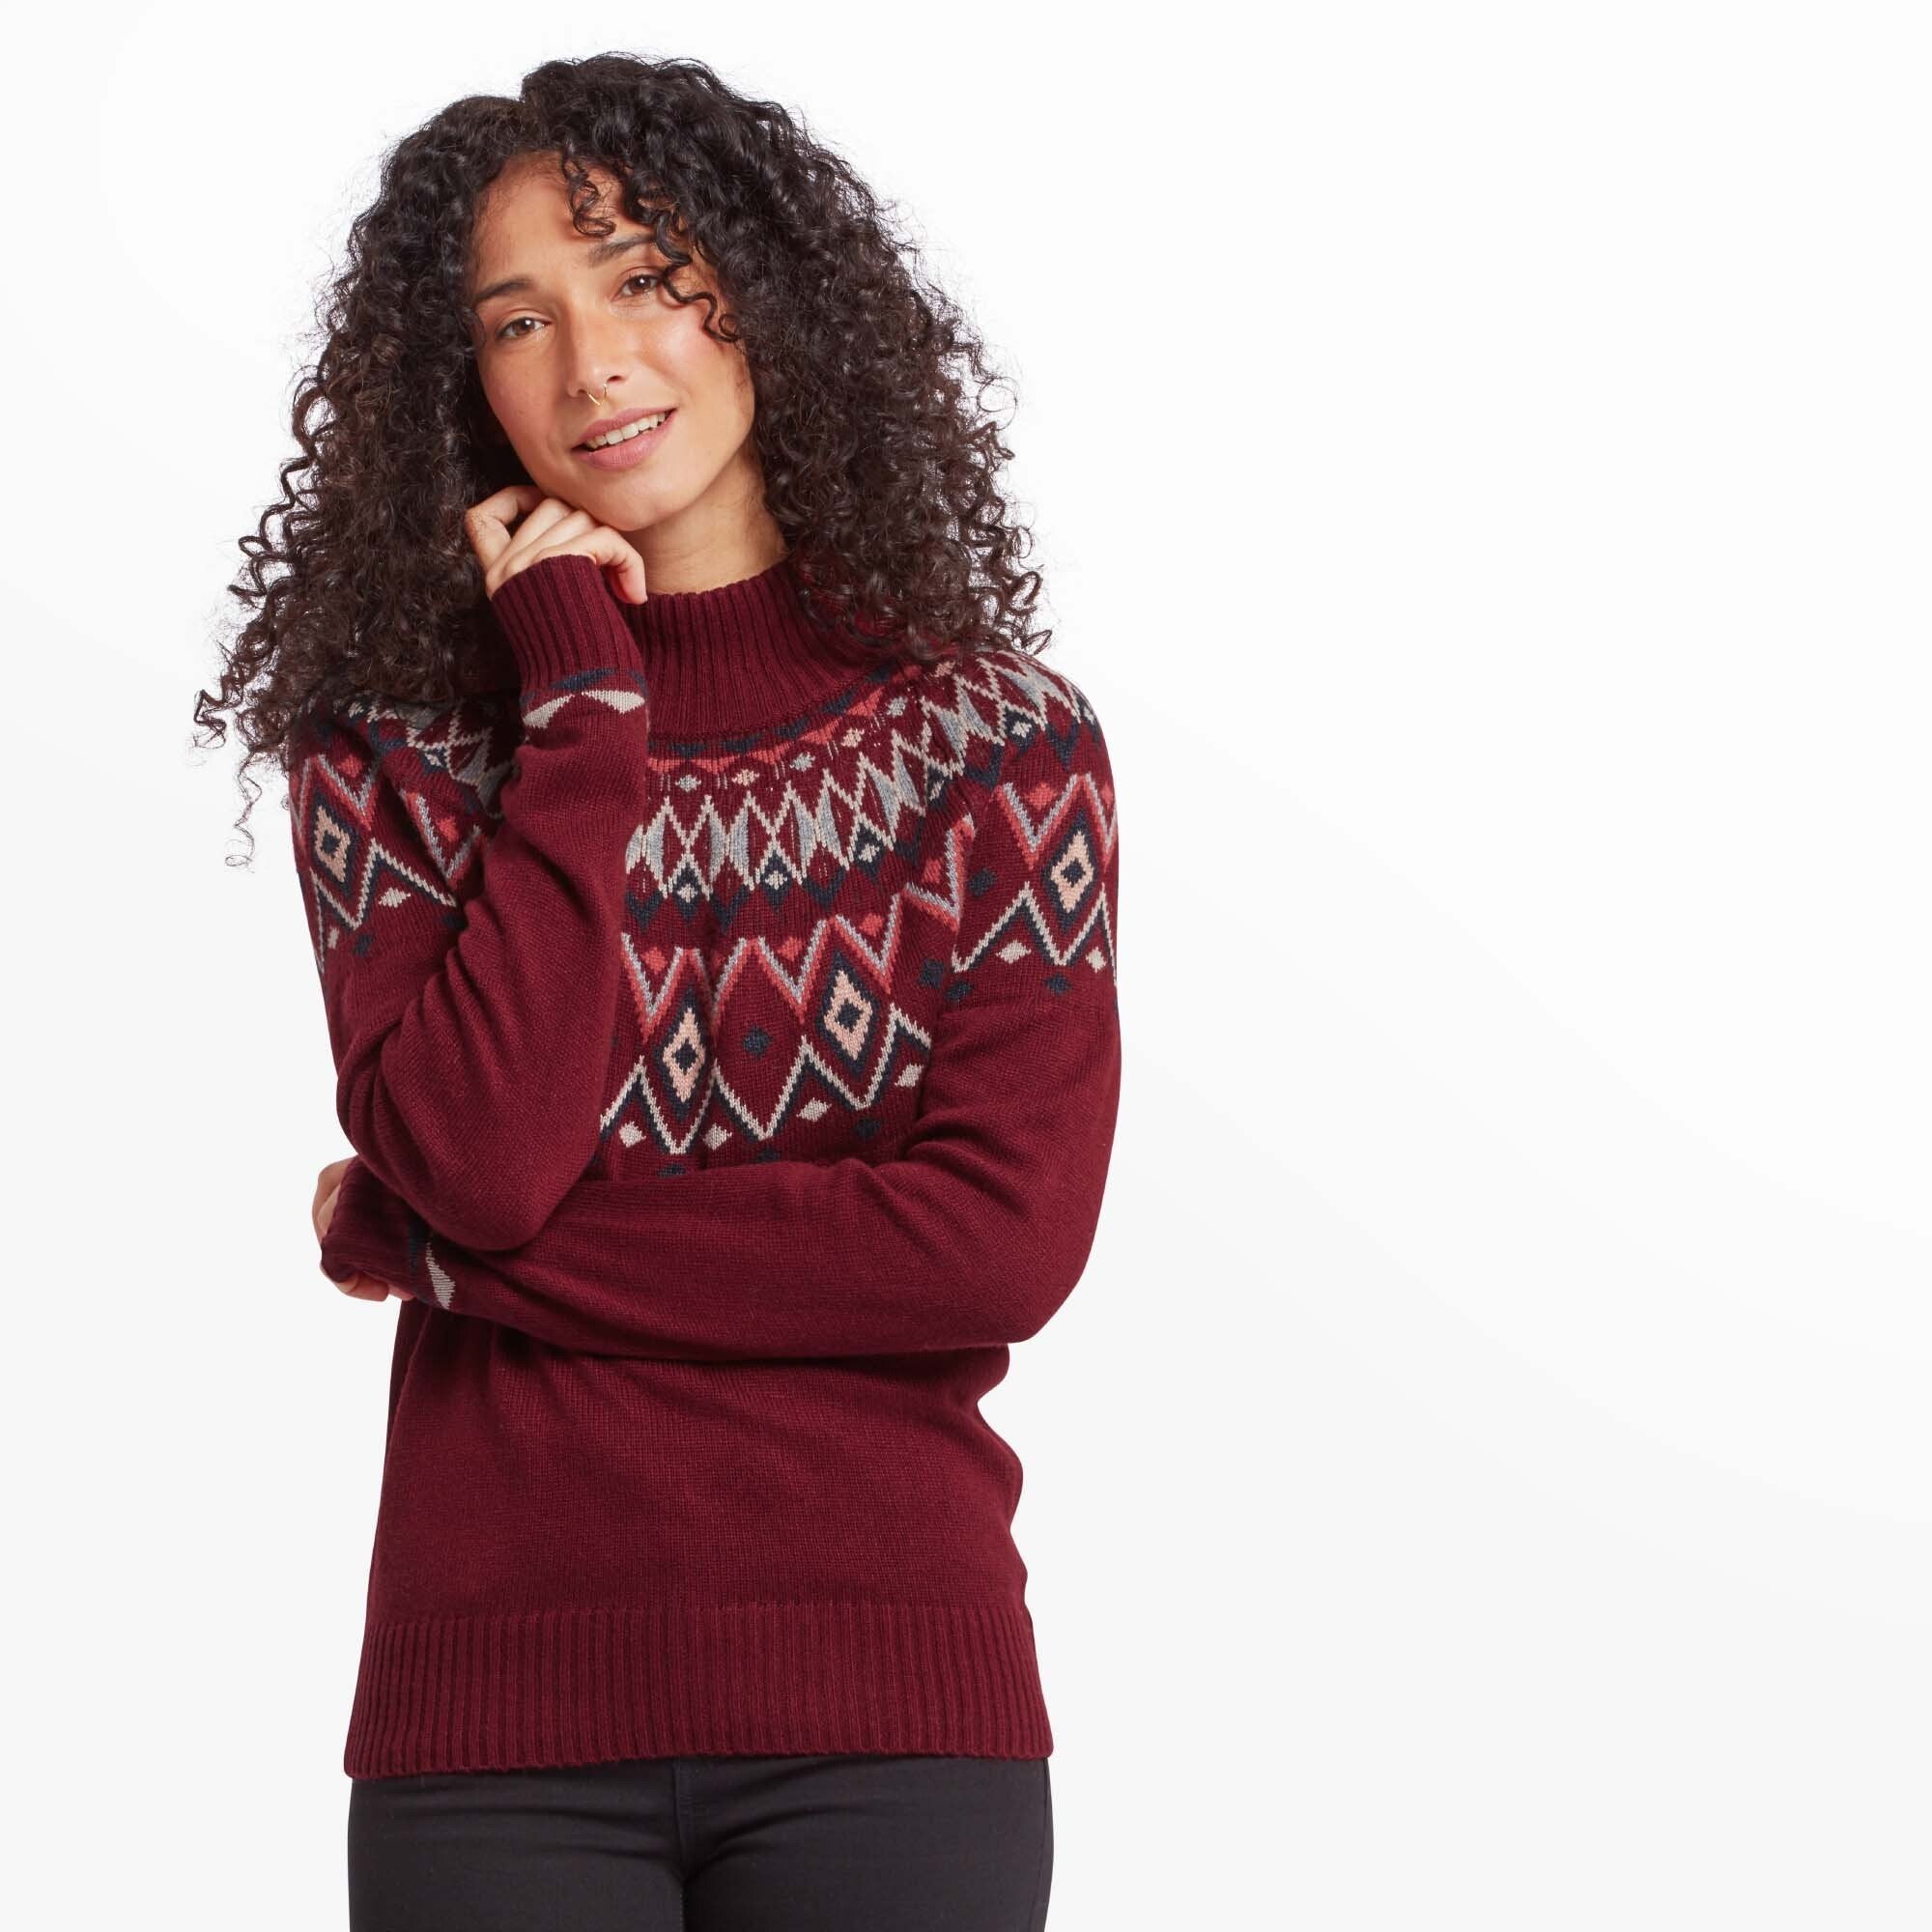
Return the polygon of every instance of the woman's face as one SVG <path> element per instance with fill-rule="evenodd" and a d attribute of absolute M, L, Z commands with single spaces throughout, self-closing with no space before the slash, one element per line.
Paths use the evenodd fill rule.
<path fill-rule="evenodd" d="M 508 165 L 484 196 L 472 235 L 468 291 L 481 380 L 488 404 L 533 483 L 632 539 L 657 589 L 701 587 L 762 568 L 781 554 L 753 440 L 753 392 L 743 350 L 704 332 L 705 304 L 677 304 L 663 289 L 668 264 L 644 228 L 626 217 L 614 180 L 595 177 L 614 227 L 607 240 L 582 234 L 570 220 L 565 183 L 553 156 L 524 156 Z M 625 447 L 639 462 L 589 461 L 582 442 L 596 421 L 637 412 L 672 412 L 661 430 Z M 701 257 L 677 272 L 681 290 L 718 287 Z"/>

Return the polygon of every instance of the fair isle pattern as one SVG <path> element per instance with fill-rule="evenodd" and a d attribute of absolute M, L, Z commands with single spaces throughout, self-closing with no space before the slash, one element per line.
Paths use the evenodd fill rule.
<path fill-rule="evenodd" d="M 1043 958 L 1056 970 L 1043 982 L 1054 992 L 1066 992 L 1075 963 L 1118 981 L 1111 907 L 1103 880 L 1117 841 L 1111 781 L 1096 783 L 1089 772 L 1075 772 L 1059 790 L 1042 781 L 1022 791 L 1010 782 L 996 787 L 989 810 L 1002 813 L 1029 862 L 1029 876 L 996 913 L 980 937 L 953 958 L 954 971 L 967 974 L 989 956 L 1002 967 Z M 977 873 L 968 888 L 977 895 L 991 888 L 988 874 Z"/>
<path fill-rule="evenodd" d="M 788 723 L 718 738 L 693 739 L 654 733 L 646 762 L 662 783 L 687 794 L 753 786 L 780 768 L 804 774 L 838 760 L 838 756 L 890 731 L 894 721 L 903 717 L 912 701 L 906 687 L 918 673 L 881 663 L 867 671 L 853 686 L 816 704 Z"/>
<path fill-rule="evenodd" d="M 524 693 L 523 721 L 526 732 L 541 730 L 551 724 L 565 706 L 577 699 L 605 704 L 614 711 L 629 712 L 647 701 L 643 676 L 634 668 L 596 668 L 569 674 Z"/>
<path fill-rule="evenodd" d="M 1082 732 L 1099 732 L 1079 687 L 1020 653 L 965 660 L 882 699 L 869 725 L 830 738 L 846 755 L 796 778 L 803 760 L 787 757 L 774 789 L 724 802 L 708 789 L 691 806 L 675 802 L 676 777 L 626 853 L 635 930 L 621 936 L 639 1047 L 600 1117 L 601 1135 L 672 1158 L 747 1141 L 766 1158 L 796 1122 L 810 1126 L 842 1110 L 861 1144 L 880 1131 L 873 1112 L 886 1093 L 917 1089 L 932 1045 L 931 1030 L 893 997 L 895 985 L 943 986 L 949 1002 L 975 994 L 964 972 L 989 958 L 996 982 L 1045 963 L 1047 992 L 1067 990 L 1066 967 L 1111 974 L 1115 944 L 1103 872 L 1115 843 L 1112 790 L 1077 769 L 1060 784 L 1004 782 L 947 817 L 947 803 L 956 785 L 966 797 L 1028 745 L 1049 744 L 1059 764 L 1075 760 Z M 782 916 L 794 895 L 834 908 L 855 876 L 871 882 L 895 862 L 918 861 L 886 901 L 856 918 L 835 908 L 815 917 L 805 933 L 740 935 L 715 959 L 702 946 L 666 943 L 666 912 L 706 917 L 723 932 L 749 917 Z M 966 873 L 978 813 L 1011 829 L 1030 868 L 970 939 L 968 902 L 1001 881 L 991 868 Z"/>
<path fill-rule="evenodd" d="M 602 1130 L 633 1148 L 648 1137 L 630 1114 L 641 1110 L 656 1147 L 673 1155 L 690 1151 L 714 1102 L 753 1142 L 771 1143 L 794 1117 L 814 1123 L 832 1109 L 826 1088 L 855 1115 L 866 1115 L 887 1088 L 915 1088 L 931 1047 L 930 1034 L 891 999 L 891 970 L 879 971 L 865 934 L 840 918 L 819 923 L 810 942 L 774 948 L 762 938 L 738 940 L 714 984 L 699 952 L 682 947 L 670 958 L 654 947 L 647 956 L 661 963 L 656 976 L 626 934 L 626 961 L 640 1032 L 656 1044 L 639 1059 L 601 1120 Z M 723 1070 L 712 1043 L 729 1024 L 734 991 L 750 981 L 777 996 L 798 1028 L 797 1040 L 774 1099 L 765 1106 Z M 763 1058 L 777 1041 L 770 1029 L 754 1021 L 744 1034 L 744 1052 L 753 1062 Z M 731 1129 L 715 1121 L 703 1134 L 706 1150 L 714 1151 L 729 1138 Z M 897 906 L 883 950 L 889 961 L 896 952 Z M 780 954 L 794 950 L 802 961 L 794 973 Z"/>
<path fill-rule="evenodd" d="M 633 916 L 639 929 L 648 928 L 668 902 L 686 915 L 704 910 L 727 929 L 751 906 L 781 912 L 791 895 L 804 894 L 829 912 L 850 873 L 876 876 L 890 854 L 915 848 L 927 818 L 961 782 L 995 784 L 1007 760 L 1036 741 L 1052 743 L 1064 766 L 1072 762 L 1082 731 L 1099 736 L 1099 726 L 1085 696 L 1071 681 L 1016 652 L 1003 651 L 920 677 L 913 700 L 902 694 L 882 699 L 867 725 L 830 729 L 814 752 L 795 741 L 772 749 L 764 770 L 732 765 L 724 781 L 747 787 L 766 781 L 765 793 L 722 798 L 693 758 L 652 759 L 668 780 L 665 801 L 634 836 L 627 852 Z M 925 879 L 906 893 L 956 926 L 963 899 L 958 879 L 928 867 Z M 1089 785 L 1094 822 L 1083 826 L 1090 846 L 1113 847 L 1112 800 Z M 1030 815 L 1057 825 L 1060 801 L 1014 798 L 1016 830 Z M 1067 728 L 1055 730 L 1048 700 L 1071 716 Z M 670 792 L 699 795 L 682 807 Z"/>
<path fill-rule="evenodd" d="M 468 705 L 413 704 L 359 695 L 344 702 L 341 715 L 365 732 L 375 755 L 370 761 L 349 749 L 336 753 L 308 737 L 293 778 L 289 800 L 313 890 L 311 931 L 318 973 L 326 970 L 329 952 L 347 935 L 358 952 L 371 942 L 376 913 L 425 900 L 454 918 L 458 902 L 454 889 L 466 879 L 487 842 L 486 821 L 514 760 L 499 745 L 500 725 L 492 714 Z M 423 851 L 398 850 L 382 838 L 385 786 L 399 798 Z"/>
<path fill-rule="evenodd" d="M 326 971 L 328 952 L 348 933 L 358 953 L 374 941 L 371 915 L 421 899 L 435 904 L 456 926 L 461 924 L 458 892 L 487 845 L 501 784 L 515 768 L 515 735 L 506 732 L 504 706 L 486 697 L 420 704 L 362 692 L 342 702 L 340 716 L 365 735 L 375 756 L 369 761 L 351 749 L 332 753 L 314 738 L 311 718 L 296 727 L 303 750 L 289 794 L 318 901 L 310 909 L 317 971 Z M 551 724 L 565 705 L 579 698 L 627 712 L 647 701 L 640 673 L 628 668 L 589 669 L 523 691 L 519 696 L 526 738 Z M 386 843 L 381 836 L 385 785 L 399 800 L 430 864 Z"/>
<path fill-rule="evenodd" d="M 1025 653 L 1004 649 L 894 672 L 840 714 L 760 743 L 648 755 L 663 788 L 625 847 L 627 927 L 619 936 L 635 1054 L 619 1067 L 599 1118 L 600 1140 L 676 1162 L 743 1141 L 772 1158 L 791 1127 L 813 1128 L 842 1113 L 858 1144 L 879 1132 L 874 1111 L 888 1094 L 917 1090 L 933 1044 L 931 1026 L 894 998 L 895 984 L 942 989 L 947 1004 L 1012 987 L 1065 995 L 1078 976 L 1114 978 L 1117 950 L 1105 876 L 1117 843 L 1112 784 L 1081 767 L 1082 734 L 1099 738 L 1098 720 L 1077 684 Z M 415 895 L 435 900 L 454 928 L 464 922 L 454 886 L 486 843 L 498 789 L 515 757 L 489 700 L 380 708 L 364 699 L 349 712 L 384 750 L 383 770 L 436 860 L 440 883 L 374 837 L 378 772 L 315 753 L 305 762 L 297 792 L 316 867 L 318 956 L 346 930 L 368 945 L 371 916 Z M 520 695 L 525 730 L 542 730 L 573 700 L 634 707 L 643 687 L 637 673 L 595 669 Z M 1022 876 L 972 866 L 968 854 L 997 830 L 1023 858 Z M 1059 779 L 1021 783 L 1003 776 L 1017 759 L 1043 747 Z M 840 902 L 913 862 L 886 899 L 854 916 Z M 803 929 L 781 931 L 800 897 L 812 911 Z M 441 1296 L 448 1280 L 425 1254 Z"/>

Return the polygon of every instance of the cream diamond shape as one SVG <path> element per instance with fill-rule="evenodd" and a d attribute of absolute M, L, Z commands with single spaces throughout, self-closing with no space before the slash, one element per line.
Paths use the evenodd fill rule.
<path fill-rule="evenodd" d="M 661 1063 L 680 1101 L 689 1102 L 705 1069 L 706 1058 L 704 1042 L 694 1012 L 687 1009 L 674 1033 L 667 1042 L 661 1055 Z"/>
<path fill-rule="evenodd" d="M 867 999 L 841 967 L 826 1002 L 822 1023 L 850 1057 L 857 1058 L 864 1046 L 875 1009 L 872 1002 Z M 856 1007 L 857 1020 L 846 1019 L 842 1015 Z"/>

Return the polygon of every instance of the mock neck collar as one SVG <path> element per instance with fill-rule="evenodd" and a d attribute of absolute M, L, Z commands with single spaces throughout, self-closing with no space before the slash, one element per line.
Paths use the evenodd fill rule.
<path fill-rule="evenodd" d="M 651 737 L 676 740 L 732 737 L 805 719 L 829 700 L 862 685 L 873 668 L 888 661 L 885 653 L 818 624 L 808 613 L 787 556 L 758 574 L 698 592 L 649 593 L 643 605 L 618 605 L 639 645 L 651 712 Z"/>

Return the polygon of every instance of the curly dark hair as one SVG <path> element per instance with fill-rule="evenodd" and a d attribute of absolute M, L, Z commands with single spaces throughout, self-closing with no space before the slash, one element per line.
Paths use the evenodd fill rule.
<path fill-rule="evenodd" d="M 917 247 L 892 232 L 871 190 L 781 105 L 737 95 L 703 62 L 610 52 L 533 68 L 514 99 L 474 95 L 448 105 L 388 152 L 374 202 L 358 215 L 319 324 L 324 347 L 297 389 L 292 427 L 301 453 L 281 466 L 283 497 L 239 543 L 249 561 L 230 592 L 254 610 L 224 652 L 218 694 L 197 693 L 196 726 L 225 744 L 221 711 L 232 711 L 244 743 L 242 832 L 255 796 L 247 767 L 272 751 L 289 771 L 293 728 L 303 710 L 365 690 L 432 704 L 504 686 L 504 658 L 463 518 L 474 501 L 528 476 L 484 401 L 466 304 L 466 269 L 475 213 L 489 185 L 518 156 L 556 157 L 578 230 L 599 235 L 593 168 L 621 183 L 626 214 L 651 229 L 671 269 L 670 298 L 706 303 L 705 333 L 742 346 L 754 389 L 753 436 L 771 512 L 814 616 L 876 649 L 922 659 L 998 648 L 1041 651 L 1054 634 L 1026 623 L 1042 588 L 1039 571 L 1019 568 L 1033 542 L 1002 495 L 996 471 L 1011 455 L 982 399 L 999 377 L 959 310 L 916 271 Z M 674 286 L 691 254 L 696 244 L 726 300 Z"/>

